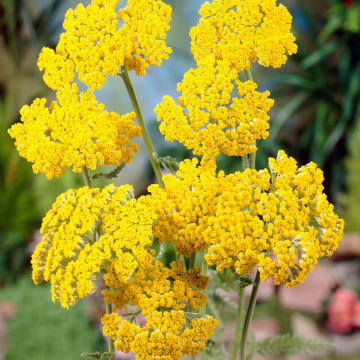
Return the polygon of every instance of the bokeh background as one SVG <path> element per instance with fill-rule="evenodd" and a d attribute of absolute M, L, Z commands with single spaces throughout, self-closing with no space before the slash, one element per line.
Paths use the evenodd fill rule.
<path fill-rule="evenodd" d="M 253 65 L 253 77 L 261 91 L 269 90 L 276 103 L 271 111 L 270 137 L 258 143 L 257 168 L 266 167 L 268 156 L 276 156 L 278 149 L 284 149 L 302 165 L 314 160 L 325 172 L 325 191 L 336 210 L 346 221 L 346 233 L 339 249 L 332 258 L 322 261 L 303 284 L 290 290 L 263 283 L 253 326 L 258 338 L 280 333 L 299 333 L 313 338 L 333 341 L 338 348 L 330 354 L 299 355 L 290 359 L 360 359 L 360 94 L 360 4 L 358 0 L 281 0 L 293 16 L 293 29 L 299 49 L 282 68 L 276 70 Z M 30 276 L 30 255 L 41 238 L 39 230 L 42 219 L 57 196 L 69 188 L 82 186 L 82 176 L 68 170 L 66 175 L 50 181 L 42 174 L 34 175 L 30 163 L 20 157 L 7 131 L 10 126 L 20 120 L 19 110 L 25 104 L 30 104 L 36 97 L 46 97 L 49 102 L 56 99 L 54 92 L 45 86 L 36 64 L 42 46 L 55 47 L 62 29 L 62 21 L 68 8 L 75 8 L 79 2 L 75 0 L 0 0 L 0 360 L 80 359 L 81 352 L 104 351 L 104 343 L 100 330 L 99 319 L 105 311 L 100 296 L 82 301 L 68 311 L 51 302 L 48 284 L 33 285 Z M 191 153 L 178 143 L 166 143 L 158 130 L 158 124 L 153 110 L 165 94 L 177 98 L 176 85 L 187 70 L 196 65 L 190 50 L 189 30 L 199 19 L 198 11 L 203 2 L 198 0 L 162 0 L 173 7 L 173 18 L 167 41 L 174 51 L 161 67 L 151 67 L 144 78 L 130 75 L 156 151 L 161 156 L 169 155 L 181 160 L 192 157 Z M 139 139 L 140 151 L 133 163 L 126 167 L 114 181 L 116 185 L 129 183 L 134 185 L 136 196 L 145 193 L 147 186 L 155 180 L 141 139 Z M 107 110 L 122 114 L 133 110 L 121 78 L 109 77 L 103 89 L 96 91 L 97 100 L 105 104 Z M 237 296 L 224 291 L 220 297 L 226 297 L 230 303 L 220 309 L 226 324 L 224 334 L 226 348 L 234 329 L 232 308 L 236 306 Z M 219 167 L 228 173 L 241 169 L 241 158 L 220 156 L 218 160 Z M 331 311 L 342 323 L 350 320 L 351 327 L 328 327 L 328 320 Z M 168 245 L 163 261 L 168 263 L 174 259 L 173 249 Z M 222 291 L 213 286 L 211 291 Z M 117 358 L 127 358 L 119 353 Z M 83 1 L 85 6 L 91 1 Z"/>

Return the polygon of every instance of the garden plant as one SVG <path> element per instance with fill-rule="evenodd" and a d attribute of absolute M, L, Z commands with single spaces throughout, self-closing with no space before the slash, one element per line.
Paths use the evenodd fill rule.
<path fill-rule="evenodd" d="M 149 65 L 160 66 L 172 53 L 165 41 L 171 18 L 171 7 L 160 0 L 129 0 L 124 8 L 118 9 L 119 0 L 93 0 L 86 8 L 81 4 L 66 13 L 63 32 L 55 51 L 43 47 L 38 61 L 45 83 L 56 92 L 57 100 L 46 107 L 46 99 L 38 99 L 21 109 L 21 123 L 14 124 L 9 131 L 21 156 L 33 163 L 33 171 L 46 174 L 49 179 L 63 175 L 67 167 L 82 175 L 86 186 L 61 194 L 43 219 L 41 230 L 43 237 L 32 256 L 32 277 L 35 284 L 47 281 L 51 283 L 52 300 L 65 308 L 77 306 L 80 299 L 95 292 L 99 279 L 103 279 L 106 314 L 102 319 L 104 335 L 108 337 L 108 352 L 82 355 L 115 360 L 115 348 L 125 353 L 134 352 L 138 360 L 175 360 L 187 355 L 194 359 L 197 353 L 201 359 L 225 358 L 218 329 L 224 326 L 215 302 L 207 292 L 208 284 L 238 291 L 239 297 L 235 331 L 229 358 L 252 359 L 257 353 L 263 356 L 301 351 L 330 349 L 333 345 L 291 335 L 283 335 L 258 342 L 249 329 L 261 281 L 271 279 L 276 286 L 284 283 L 287 289 L 302 283 L 321 257 L 330 256 L 336 249 L 343 233 L 344 221 L 337 216 L 323 191 L 323 173 L 314 162 L 301 166 L 283 151 L 278 152 L 277 158 L 269 158 L 269 169 L 256 170 L 256 142 L 269 136 L 269 111 L 273 104 L 269 91 L 260 94 L 250 72 L 252 64 L 278 68 L 298 49 L 291 28 L 292 18 L 287 9 L 275 0 L 214 0 L 201 5 L 199 23 L 190 30 L 191 48 L 197 67 L 188 71 L 176 88 L 182 95 L 175 101 L 167 95 L 155 108 L 161 131 L 167 141 L 177 140 L 196 155 L 177 164 L 176 159 L 158 156 L 152 146 L 129 75 L 133 69 L 137 76 L 145 76 Z M 131 185 L 115 186 L 111 184 L 101 189 L 92 185 L 98 180 L 115 178 L 135 156 L 139 147 L 133 140 L 141 135 L 159 184 L 150 185 L 147 194 L 136 199 Z M 135 112 L 121 115 L 107 111 L 95 100 L 94 89 L 101 89 L 109 75 L 122 78 Z M 221 153 L 242 162 L 243 170 L 229 174 L 217 170 L 216 157 Z M 173 242 L 177 259 L 167 267 L 160 261 L 167 242 Z M 103 164 L 116 166 L 109 173 L 90 173 Z M 244 288 L 252 285 L 251 296 L 245 306 Z M 81 94 L 74 77 L 89 88 Z M 153 247 L 155 239 L 162 245 L 157 253 Z M 196 257 L 202 257 L 202 267 L 196 267 Z M 137 320 L 139 313 L 146 317 L 146 323 Z M 171 172 L 162 176 L 161 166 Z M 255 267 L 256 273 L 254 280 L 249 274 Z M 247 81 L 239 80 L 244 73 Z"/>

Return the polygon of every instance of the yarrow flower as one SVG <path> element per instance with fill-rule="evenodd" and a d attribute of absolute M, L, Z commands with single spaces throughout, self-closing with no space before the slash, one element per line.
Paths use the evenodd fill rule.
<path fill-rule="evenodd" d="M 161 133 L 165 135 L 165 139 L 169 141 L 177 140 L 193 151 L 194 155 L 203 155 L 205 160 L 214 158 L 221 152 L 229 156 L 241 156 L 256 151 L 256 140 L 267 138 L 269 126 L 268 122 L 269 118 L 267 114 L 274 102 L 268 98 L 270 92 L 260 93 L 256 91 L 257 86 L 253 81 L 239 82 L 237 71 L 231 68 L 229 60 L 216 60 L 214 56 L 209 56 L 201 61 L 197 69 L 191 69 L 184 76 L 184 80 L 178 84 L 177 90 L 183 94 L 178 98 L 179 106 L 169 96 L 165 96 L 162 102 L 155 109 L 158 121 L 162 121 L 160 128 Z M 232 99 L 230 95 L 235 85 L 239 97 Z"/>
<path fill-rule="evenodd" d="M 159 238 L 159 242 L 171 241 L 174 244 L 176 252 L 182 255 L 190 256 L 194 251 L 202 251 L 208 247 L 207 243 L 204 239 L 202 233 L 208 226 L 208 219 L 216 214 L 217 197 L 221 194 L 222 189 L 218 187 L 218 180 L 215 173 L 215 166 L 214 162 L 203 163 L 201 166 L 197 166 L 198 161 L 195 157 L 194 159 L 181 162 L 176 176 L 169 174 L 163 177 L 165 189 L 162 189 L 156 184 L 150 186 L 148 190 L 151 194 L 151 199 L 155 206 L 158 217 L 158 221 L 154 223 L 153 234 Z"/>
<path fill-rule="evenodd" d="M 87 85 L 96 89 L 101 89 L 106 80 L 106 75 L 117 76 L 120 66 L 126 65 L 127 70 L 135 70 L 136 75 L 145 75 L 145 70 L 151 65 L 161 65 L 163 60 L 168 59 L 168 54 L 172 52 L 171 48 L 166 46 L 165 40 L 171 17 L 171 7 L 159 0 L 128 0 L 126 7 L 117 13 L 115 9 L 120 0 L 93 0 L 87 8 L 80 3 L 75 10 L 69 9 L 66 14 L 63 26 L 66 31 L 61 36 L 55 52 L 51 49 L 45 47 L 40 54 L 38 64 L 40 70 L 45 70 L 44 81 L 52 89 L 57 90 L 66 84 L 73 81 L 75 69 L 77 71 L 79 79 Z M 118 24 L 123 21 L 122 27 L 118 28 Z"/>
<path fill-rule="evenodd" d="M 184 264 L 181 260 L 172 263 L 170 268 L 165 267 L 160 261 L 154 259 L 152 253 L 144 253 L 142 257 L 137 257 L 138 265 L 136 270 L 131 279 L 126 280 L 118 275 L 116 267 L 117 260 L 112 260 L 103 279 L 108 288 L 102 291 L 105 302 L 113 304 L 115 309 L 121 310 L 125 304 L 136 306 L 144 315 L 148 315 L 156 310 L 183 310 L 186 306 L 186 302 L 194 309 L 198 310 L 202 307 L 206 305 L 206 296 L 200 291 L 206 289 L 209 279 L 207 276 L 200 276 L 201 267 L 184 271 Z"/>
<path fill-rule="evenodd" d="M 104 325 L 104 332 L 111 334 L 113 340 L 115 340 L 115 347 L 123 352 L 127 353 L 130 351 L 135 352 L 137 360 L 158 359 L 164 359 L 173 360 L 180 359 L 182 356 L 196 354 L 205 348 L 205 341 L 212 335 L 214 330 L 218 324 L 217 320 L 210 316 L 186 321 L 186 313 L 181 310 L 177 311 L 173 310 L 168 312 L 153 311 L 147 318 L 147 322 L 145 326 L 140 326 L 129 322 L 124 319 L 120 324 L 121 317 L 117 315 L 104 315 L 102 322 Z M 116 323 L 116 316 L 118 320 Z M 117 323 L 120 323 L 118 327 Z"/>
<path fill-rule="evenodd" d="M 84 166 L 94 170 L 97 164 L 118 166 L 119 162 L 130 163 L 138 151 L 138 145 L 130 141 L 141 135 L 141 127 L 134 125 L 135 112 L 120 116 L 113 112 L 109 113 L 104 110 L 104 105 L 97 102 L 92 89 L 81 93 L 79 100 L 77 84 L 69 84 L 57 92 L 58 102 L 52 102 L 49 108 L 45 107 L 46 99 L 36 99 L 29 108 L 26 104 L 21 110 L 21 117 L 22 123 L 17 123 L 8 131 L 12 138 L 16 139 L 16 144 L 19 154 L 34 164 L 33 169 L 35 173 L 41 172 L 46 174 L 49 179 L 65 174 L 65 167 L 73 167 L 73 172 L 81 172 Z"/>
<path fill-rule="evenodd" d="M 210 243 L 209 252 L 205 257 L 210 265 L 217 265 L 217 271 L 234 265 L 238 274 L 246 274 L 255 266 L 259 267 L 261 280 L 265 281 L 271 277 L 277 286 L 283 281 L 287 287 L 292 287 L 303 282 L 307 275 L 317 263 L 320 257 L 331 256 L 336 249 L 343 233 L 344 221 L 333 212 L 334 206 L 328 202 L 322 186 L 323 172 L 313 163 L 298 168 L 295 159 L 287 157 L 284 151 L 279 151 L 277 159 L 269 158 L 270 173 L 266 170 L 257 171 L 248 169 L 243 173 L 229 174 L 229 179 L 234 185 L 232 190 L 224 192 L 210 226 L 203 233 L 206 241 Z"/>
<path fill-rule="evenodd" d="M 122 282 L 130 279 L 142 258 L 144 251 L 152 244 L 152 227 L 156 217 L 155 211 L 140 199 L 133 199 L 133 190 L 128 184 L 117 188 L 111 184 L 102 190 L 85 187 L 75 190 L 71 189 L 58 197 L 52 208 L 45 217 L 41 229 L 44 238 L 32 255 L 33 281 L 37 284 L 43 281 L 50 281 L 52 285 L 51 289 L 53 301 L 60 300 L 62 306 L 67 308 L 74 305 L 77 300 L 96 290 L 96 281 L 101 271 L 106 271 L 110 263 L 116 270 L 117 276 Z"/>
<path fill-rule="evenodd" d="M 201 267 L 184 271 L 184 262 L 180 260 L 172 263 L 170 268 L 165 267 L 162 263 L 154 258 L 154 250 L 149 253 L 144 253 L 132 278 L 126 281 L 117 276 L 117 272 L 113 265 L 118 260 L 112 260 L 103 279 L 108 289 L 102 291 L 105 303 L 112 303 L 115 309 L 122 309 L 127 304 L 134 306 L 146 316 L 147 322 L 145 326 L 131 323 L 125 320 L 120 322 L 121 318 L 117 315 L 104 315 L 101 321 L 105 324 L 103 332 L 115 340 L 116 349 L 126 353 L 130 351 L 135 353 L 137 359 L 159 358 L 178 359 L 185 355 L 195 354 L 205 348 L 205 342 L 211 335 L 217 324 L 217 320 L 212 317 L 207 316 L 200 318 L 194 313 L 184 312 L 190 306 L 194 311 L 206 306 L 206 296 L 201 292 L 207 288 L 209 277 L 200 275 Z"/>
<path fill-rule="evenodd" d="M 276 0 L 213 0 L 212 3 L 206 1 L 199 11 L 201 18 L 198 25 L 192 28 L 190 32 L 192 43 L 191 49 L 197 62 L 211 54 L 218 60 L 229 59 L 230 67 L 236 71 L 249 70 L 251 66 L 250 61 L 265 66 L 279 67 L 285 63 L 287 59 L 286 53 L 290 55 L 297 52 L 297 46 L 294 42 L 295 38 L 290 31 L 292 18 L 287 9 L 282 5 L 276 6 Z"/>

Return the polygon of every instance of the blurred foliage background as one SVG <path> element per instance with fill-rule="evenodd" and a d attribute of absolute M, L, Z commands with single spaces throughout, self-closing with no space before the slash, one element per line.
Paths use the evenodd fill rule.
<path fill-rule="evenodd" d="M 264 141 L 258 142 L 257 168 L 266 167 L 268 156 L 276 156 L 278 149 L 284 149 L 302 165 L 314 160 L 325 173 L 325 191 L 341 215 L 345 218 L 347 231 L 359 231 L 360 197 L 360 34 L 360 0 L 284 0 L 279 2 L 287 6 L 293 17 L 293 30 L 299 46 L 298 53 L 290 57 L 286 65 L 277 70 L 253 66 L 253 78 L 259 85 L 260 91 L 270 90 L 275 105 L 270 114 L 270 136 Z M 55 48 L 57 41 L 62 30 L 62 23 L 66 9 L 76 7 L 78 0 L 0 0 L 0 291 L 10 299 L 19 299 L 18 305 L 28 310 L 22 314 L 31 314 L 34 304 L 25 300 L 32 296 L 28 283 L 31 251 L 37 239 L 41 220 L 57 196 L 69 188 L 82 186 L 82 176 L 68 171 L 66 175 L 50 181 L 42 174 L 33 174 L 31 164 L 20 158 L 12 140 L 6 131 L 9 127 L 20 120 L 19 110 L 25 104 L 30 104 L 36 97 L 46 97 L 49 102 L 54 99 L 54 92 L 47 88 L 36 65 L 39 52 L 43 46 Z M 183 0 L 162 0 L 173 6 L 173 18 L 167 41 L 174 52 L 162 66 L 149 69 L 146 77 L 131 77 L 145 120 L 148 124 L 155 148 L 159 156 L 171 156 L 181 160 L 193 156 L 179 143 L 166 143 L 160 133 L 153 109 L 165 94 L 177 98 L 176 85 L 188 69 L 196 65 L 191 53 L 189 31 L 198 21 L 198 11 L 203 1 Z M 140 151 L 133 163 L 126 167 L 115 181 L 116 186 L 127 183 L 133 184 L 137 196 L 145 193 L 148 185 L 155 179 L 141 139 L 139 139 Z M 97 99 L 106 105 L 106 109 L 121 114 L 132 110 L 130 101 L 120 78 L 110 78 L 102 91 L 96 91 Z M 241 169 L 241 159 L 232 157 L 220 156 L 218 161 L 219 167 L 228 173 Z M 80 310 L 71 315 L 90 326 L 90 321 Z M 14 325 L 9 330 L 14 343 L 20 341 L 18 328 Z M 169 244 L 164 261 L 168 263 L 174 258 L 173 248 Z M 16 356 L 10 351 L 6 360 L 16 360 Z M 48 293 L 45 298 L 50 307 L 54 306 Z M 30 359 L 42 359 L 40 355 L 26 357 Z M 46 285 L 39 290 L 39 296 L 44 293 Z M 288 317 L 282 326 L 288 328 Z M 33 322 L 36 316 L 25 321 Z M 82 1 L 85 6 L 91 1 Z M 279 309 L 272 302 L 272 308 Z M 60 332 L 57 337 L 65 336 Z M 7 299 L 2 295 L 0 300 Z"/>

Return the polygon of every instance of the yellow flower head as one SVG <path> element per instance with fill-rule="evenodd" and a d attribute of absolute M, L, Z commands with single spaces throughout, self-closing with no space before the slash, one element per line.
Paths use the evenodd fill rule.
<path fill-rule="evenodd" d="M 266 170 L 259 171 L 251 170 L 229 176 L 234 185 L 233 190 L 225 193 L 220 197 L 217 212 L 210 227 L 204 232 L 204 236 L 211 244 L 206 259 L 211 265 L 216 264 L 218 270 L 235 265 L 237 273 L 242 274 L 248 273 L 253 267 L 258 265 L 263 282 L 271 277 L 276 285 L 284 282 L 288 288 L 303 282 L 307 275 L 317 263 L 319 257 L 331 256 L 337 247 L 343 233 L 344 221 L 333 212 L 334 206 L 328 203 L 322 187 L 323 176 L 322 171 L 313 163 L 298 168 L 295 159 L 287 157 L 284 151 L 279 151 L 277 159 L 269 158 L 270 173 Z M 271 256 L 277 257 L 275 261 Z"/>
<path fill-rule="evenodd" d="M 171 17 L 171 7 L 159 0 L 128 0 L 126 7 L 117 13 L 115 8 L 120 0 L 93 0 L 87 8 L 80 3 L 75 10 L 68 10 L 63 26 L 66 31 L 61 36 L 55 52 L 51 49 L 45 47 L 40 54 L 38 64 L 40 70 L 45 70 L 44 81 L 50 87 L 56 90 L 73 80 L 75 69 L 78 73 L 79 79 L 90 87 L 100 89 L 106 81 L 105 76 L 109 74 L 116 76 L 119 71 L 119 66 L 125 65 L 128 70 L 135 70 L 136 75 L 145 75 L 145 70 L 151 65 L 161 65 L 163 60 L 167 59 L 171 49 L 165 45 L 166 31 L 170 29 L 169 24 Z M 123 22 L 122 27 L 118 28 L 119 22 Z"/>
<path fill-rule="evenodd" d="M 209 277 L 200 275 L 201 270 L 200 266 L 193 270 L 183 271 L 184 263 L 181 261 L 171 263 L 171 268 L 167 268 L 159 261 L 155 260 L 152 254 L 144 253 L 142 257 L 137 257 L 138 262 L 138 266 L 131 279 L 125 281 L 124 278 L 119 277 L 116 270 L 116 264 L 118 260 L 112 260 L 104 277 L 105 283 L 111 289 L 103 290 L 104 300 L 107 303 L 112 303 L 115 309 L 122 309 L 125 304 L 136 306 L 145 315 L 150 315 L 153 311 L 164 310 L 183 310 L 187 303 L 193 308 L 198 310 L 202 307 L 206 305 L 206 296 L 199 290 L 205 290 L 207 286 Z"/>
<path fill-rule="evenodd" d="M 65 174 L 65 167 L 73 167 L 73 172 L 81 172 L 84 165 L 95 171 L 97 164 L 113 165 L 118 166 L 119 162 L 130 163 L 138 151 L 138 144 L 129 141 L 141 135 L 141 127 L 134 125 L 135 112 L 120 116 L 113 112 L 109 113 L 104 110 L 104 105 L 97 102 L 92 89 L 82 93 L 78 97 L 78 88 L 76 84 L 68 85 L 57 92 L 58 102 L 53 102 L 49 108 L 45 107 L 46 99 L 36 99 L 30 107 L 26 105 L 20 110 L 22 123 L 17 123 L 8 131 L 11 137 L 16 139 L 16 144 L 19 154 L 34 164 L 33 169 L 35 173 L 41 172 L 46 174 L 49 179 Z"/>
<path fill-rule="evenodd" d="M 141 198 L 137 200 L 133 199 L 133 190 L 128 184 L 117 188 L 110 184 L 102 190 L 85 187 L 75 190 L 70 190 L 58 197 L 52 208 L 47 214 L 43 221 L 41 232 L 44 236 L 42 241 L 37 247 L 32 257 L 33 275 L 33 281 L 37 284 L 43 281 L 51 281 L 53 301 L 60 300 L 62 306 L 67 308 L 75 304 L 77 300 L 96 290 L 96 282 L 101 270 L 106 271 L 111 261 L 116 260 L 117 264 L 116 268 L 118 280 L 123 281 L 130 279 L 138 265 L 138 257 L 142 260 L 142 254 L 152 243 L 152 234 L 151 230 L 156 217 L 153 208 L 142 202 Z"/>
<path fill-rule="evenodd" d="M 123 320 L 120 325 L 116 324 L 115 316 L 105 315 L 102 319 L 104 326 L 104 334 L 116 334 L 115 347 L 119 350 L 126 353 L 130 351 L 135 352 L 137 360 L 159 359 L 176 360 L 185 355 L 190 355 L 199 353 L 205 346 L 205 341 L 212 335 L 214 330 L 218 324 L 217 320 L 212 317 L 207 316 L 203 318 L 193 319 L 189 318 L 182 310 L 177 311 L 173 310 L 164 312 L 154 311 L 146 318 L 147 322 L 145 326 L 139 326 Z M 121 319 L 118 315 L 118 323 Z"/>
<path fill-rule="evenodd" d="M 297 52 L 297 47 L 294 43 L 295 39 L 290 31 L 292 18 L 287 9 L 282 5 L 276 6 L 276 0 L 213 0 L 212 3 L 206 1 L 200 9 L 201 18 L 198 25 L 192 28 L 190 33 L 192 40 L 192 51 L 197 62 L 211 54 L 218 59 L 229 59 L 232 68 L 239 72 L 245 69 L 250 69 L 250 60 L 265 66 L 279 67 L 286 62 L 287 58 L 286 54 L 290 55 Z"/>
<path fill-rule="evenodd" d="M 216 61 L 213 55 L 201 60 L 199 67 L 186 73 L 182 82 L 178 84 L 178 91 L 183 93 L 178 99 L 179 106 L 169 96 L 165 96 L 162 103 L 158 104 L 155 110 L 157 114 L 158 121 L 162 121 L 160 128 L 161 133 L 165 135 L 165 139 L 169 141 L 177 140 L 193 151 L 195 155 L 203 155 L 206 160 L 216 157 L 221 152 L 229 156 L 233 155 L 240 156 L 256 151 L 256 140 L 267 138 L 269 125 L 267 113 L 273 104 L 273 100 L 268 99 L 270 92 L 260 93 L 256 91 L 257 86 L 253 81 L 239 82 L 236 70 L 230 68 L 230 62 L 226 60 Z M 232 99 L 231 93 L 235 85 L 239 97 Z"/>
<path fill-rule="evenodd" d="M 211 162 L 205 165 L 197 166 L 199 160 L 195 159 L 182 161 L 176 177 L 170 174 L 162 178 L 165 184 L 165 189 L 161 189 L 158 185 L 151 185 L 148 189 L 152 196 L 152 202 L 156 205 L 156 209 L 159 219 L 154 225 L 153 233 L 159 238 L 159 242 L 170 241 L 174 244 L 176 250 L 179 254 L 188 256 L 195 251 L 203 251 L 208 245 L 201 233 L 208 227 L 208 219 L 214 217 L 216 210 L 217 196 L 221 193 L 222 189 L 218 187 L 218 179 L 215 173 L 214 163 L 211 169 Z"/>

